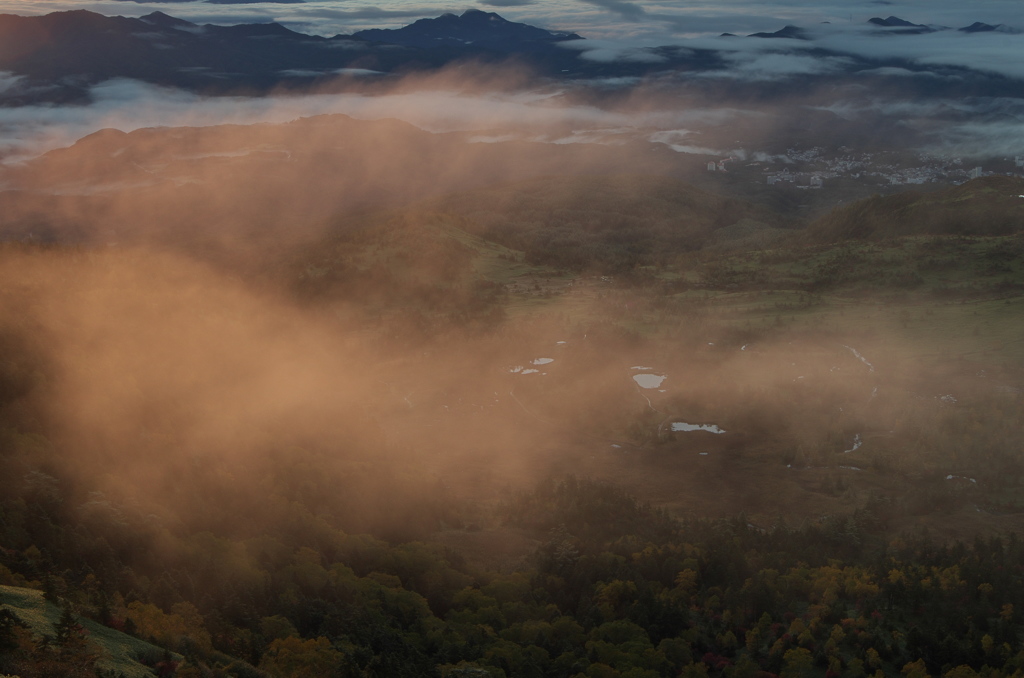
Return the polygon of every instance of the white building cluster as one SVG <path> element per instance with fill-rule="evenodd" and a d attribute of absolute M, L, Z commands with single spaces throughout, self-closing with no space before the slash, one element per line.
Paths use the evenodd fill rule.
<path fill-rule="evenodd" d="M 938 156 L 924 153 L 915 155 L 897 152 L 885 152 L 853 154 L 843 147 L 844 155 L 828 156 L 819 146 L 807 150 L 787 149 L 785 154 L 771 156 L 764 161 L 764 173 L 768 186 L 791 184 L 798 188 L 821 188 L 831 180 L 842 179 L 869 180 L 888 185 L 920 185 L 934 182 L 957 183 L 991 174 L 979 166 L 967 170 L 962 158 Z M 1016 156 L 1015 161 L 1017 167 L 1024 167 L 1024 156 Z M 715 163 L 708 163 L 709 171 Z M 761 165 L 760 161 L 749 166 Z M 719 162 L 718 170 L 724 169 Z"/>

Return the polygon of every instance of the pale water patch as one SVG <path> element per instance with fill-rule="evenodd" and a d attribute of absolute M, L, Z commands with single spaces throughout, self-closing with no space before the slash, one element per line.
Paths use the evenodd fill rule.
<path fill-rule="evenodd" d="M 648 374 L 638 374 L 633 376 L 633 380 L 642 388 L 647 389 L 658 389 L 667 377 L 666 375 Z"/>
<path fill-rule="evenodd" d="M 976 479 L 963 476 L 955 475 L 949 474 L 951 475 L 947 475 L 946 480 L 955 480 L 953 479 L 967 480 L 973 483 L 977 483 Z"/>
<path fill-rule="evenodd" d="M 647 370 L 649 371 L 654 369 L 655 368 L 644 366 L 634 366 L 629 369 L 636 370 Z"/>
<path fill-rule="evenodd" d="M 538 373 L 539 370 L 531 368 L 526 368 L 521 365 L 511 367 L 508 371 L 513 374 L 520 374 L 522 375 Z"/>
<path fill-rule="evenodd" d="M 851 448 L 843 451 L 843 454 L 847 454 L 855 451 L 861 447 L 863 443 L 862 439 L 860 434 L 856 434 L 853 440 L 853 444 Z"/>
<path fill-rule="evenodd" d="M 555 360 L 551 358 L 539 358 L 534 360 L 533 360 L 531 364 L 536 365 L 543 365 L 551 363 Z"/>
<path fill-rule="evenodd" d="M 681 431 L 685 432 L 698 431 L 705 431 L 716 434 L 723 434 L 727 432 L 716 425 L 705 424 L 703 425 L 691 424 L 683 422 L 674 422 L 671 426 L 671 431 Z"/>

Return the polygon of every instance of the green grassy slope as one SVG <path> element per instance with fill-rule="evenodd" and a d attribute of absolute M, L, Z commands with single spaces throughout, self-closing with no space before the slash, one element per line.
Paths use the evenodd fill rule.
<path fill-rule="evenodd" d="M 881 239 L 921 234 L 952 235 L 1004 235 L 1018 232 L 1024 228 L 1024 178 L 993 176 L 973 180 L 961 185 L 927 194 L 911 191 L 889 196 L 875 196 L 837 209 L 810 225 L 810 231 L 819 242 L 831 242 L 850 239 Z"/>
<path fill-rule="evenodd" d="M 668 263 L 679 253 L 740 239 L 749 239 L 761 230 L 777 236 L 778 227 L 787 225 L 782 217 L 766 208 L 740 200 L 709 193 L 676 179 L 637 175 L 577 177 L 549 177 L 467 193 L 457 194 L 430 203 L 430 208 L 457 216 L 462 229 L 525 253 L 527 261 L 578 270 L 590 269 L 605 272 L 624 272 L 639 266 Z"/>
<path fill-rule="evenodd" d="M 149 643 L 81 617 L 78 622 L 87 630 L 89 640 L 99 646 L 103 654 L 97 664 L 100 669 L 123 675 L 127 678 L 149 678 L 154 675 L 150 669 L 138 661 L 136 657 L 161 657 L 165 651 Z M 41 636 L 54 634 L 54 628 L 62 613 L 58 606 L 45 600 L 41 591 L 20 587 L 0 586 L 0 604 L 10 609 L 23 621 L 28 624 L 34 634 Z M 172 654 L 177 661 L 182 659 L 181 655 Z"/>

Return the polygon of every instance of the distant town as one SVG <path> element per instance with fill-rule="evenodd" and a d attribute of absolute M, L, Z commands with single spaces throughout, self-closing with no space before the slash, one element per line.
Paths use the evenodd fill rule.
<path fill-rule="evenodd" d="M 856 183 L 881 187 L 933 184 L 959 184 L 974 178 L 999 174 L 1004 175 L 1024 176 L 1024 156 L 1009 158 L 991 158 L 979 164 L 959 157 L 891 151 L 857 153 L 842 146 L 833 154 L 820 146 L 807 149 L 789 148 L 782 154 L 766 156 L 760 155 L 754 160 L 731 157 L 707 162 L 708 172 L 741 172 L 746 180 L 757 180 L 771 186 L 785 186 L 803 189 L 820 189 L 832 183 Z"/>

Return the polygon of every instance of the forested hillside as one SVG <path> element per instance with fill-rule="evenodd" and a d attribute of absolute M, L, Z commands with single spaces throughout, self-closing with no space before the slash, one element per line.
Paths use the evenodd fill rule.
<path fill-rule="evenodd" d="M 886 507 L 876 506 L 791 527 L 780 523 L 767 531 L 749 526 L 744 519 L 679 522 L 609 486 L 569 478 L 508 499 L 501 511 L 505 524 L 535 532 L 540 544 L 523 566 L 502 571 L 473 568 L 442 547 L 419 542 L 389 544 L 368 536 L 350 536 L 295 504 L 279 506 L 281 526 L 244 538 L 164 528 L 93 499 L 93 515 L 67 516 L 60 480 L 48 476 L 50 496 L 8 496 L 4 503 L 4 584 L 39 587 L 80 615 L 143 637 L 184 655 L 183 663 L 151 657 L 158 675 L 385 676 L 749 676 L 982 675 L 1019 675 L 1024 666 L 1018 610 L 1024 603 L 1020 540 L 995 538 L 948 546 L 914 538 L 880 541 L 876 535 Z M 88 675 L 61 632 L 42 645 L 23 632 L 16 611 L 4 616 L 2 669 L 22 675 Z M 114 520 L 137 541 L 133 550 L 114 531 Z M 159 560 L 140 554 L 140 543 L 161 548 Z"/>
<path fill-rule="evenodd" d="M 1024 676 L 1022 546 L 1024 467 L 1020 462 L 1024 258 L 1014 184 L 986 178 L 943 192 L 877 198 L 849 206 L 807 228 L 754 203 L 708 193 L 663 175 L 585 174 L 534 179 L 494 170 L 507 180 L 442 195 L 419 172 L 386 180 L 412 182 L 400 202 L 372 210 L 373 185 L 336 195 L 328 172 L 300 194 L 315 201 L 289 213 L 276 200 L 301 177 L 300 171 L 248 182 L 288 149 L 255 149 L 232 128 L 228 147 L 211 130 L 180 135 L 203 152 L 164 163 L 161 131 L 89 139 L 109 156 L 102 181 L 137 176 L 141 160 L 168 177 L 145 189 L 47 197 L 27 166 L 18 175 L 36 191 L 7 196 L 9 235 L 42 234 L 0 246 L 0 587 L 0 674 L 22 676 L 161 675 L 307 678 L 312 676 L 824 678 Z M 263 192 L 239 211 L 184 179 L 228 165 L 234 192 Z M 82 147 L 44 158 L 66 189 Z M 154 214 L 156 230 L 117 240 L 134 219 Z M 294 162 L 329 168 L 341 155 L 310 152 Z M 288 139 L 305 129 L 331 136 L 330 120 L 287 127 Z M 492 153 L 480 149 L 450 177 L 453 183 Z M 196 200 L 184 216 L 171 207 L 182 197 Z"/>
<path fill-rule="evenodd" d="M 696 444 L 662 431 L 663 417 L 617 400 L 600 405 L 598 428 L 556 389 L 550 397 L 523 382 L 510 405 L 523 429 L 571 420 L 621 438 L 620 484 L 646 473 L 732 488 L 757 476 L 768 492 L 798 492 L 772 509 L 754 496 L 758 517 L 701 518 L 696 504 L 674 514 L 607 482 L 557 471 L 558 463 L 525 456 L 541 481 L 496 482 L 473 469 L 498 462 L 450 447 L 424 397 L 454 404 L 474 397 L 472 387 L 447 382 L 431 397 L 390 380 L 373 391 L 356 366 L 368 360 L 360 335 L 377 342 L 403 326 L 401 304 L 417 307 L 424 325 L 416 354 L 444 360 L 436 331 L 458 346 L 523 341 L 523 328 L 540 331 L 539 318 L 513 323 L 523 303 L 559 305 L 559 294 L 481 285 L 492 276 L 522 272 L 521 253 L 472 238 L 441 215 L 432 221 L 391 215 L 309 250 L 296 250 L 274 270 L 243 284 L 141 252 L 101 253 L 81 248 L 9 246 L 6 255 L 5 315 L 0 411 L 0 581 L 5 609 L 0 627 L 0 672 L 23 676 L 87 675 L 110 670 L 102 645 L 76 623 L 85 618 L 154 643 L 169 653 L 137 650 L 132 656 L 162 676 L 720 676 L 727 678 L 890 675 L 1018 676 L 1024 668 L 1019 611 L 1024 602 L 1021 541 L 1006 533 L 957 541 L 907 527 L 930 516 L 968 528 L 966 512 L 1015 520 L 1020 472 L 1011 448 L 1016 395 L 958 391 L 963 407 L 886 398 L 880 406 L 856 404 L 875 370 L 801 392 L 785 378 L 756 387 L 709 386 L 693 371 L 693 386 L 658 397 L 659 409 L 716 417 L 739 438 Z M 646 305 L 621 306 L 631 287 L 598 287 L 589 361 L 608 362 L 606 350 L 649 351 L 663 342 L 656 332 L 620 334 L 652 313 L 674 318 L 676 308 L 702 309 L 703 325 L 673 335 L 696 352 L 703 332 L 732 333 L 736 308 L 728 277 L 709 277 L 694 290 L 679 279 L 645 291 Z M 46 638 L 24 626 L 21 588 L 33 588 L 65 611 Z M 798 276 L 818 251 L 766 256 L 763 271 Z M 865 450 L 844 451 L 843 429 L 894 426 L 897 435 L 870 439 Z M 804 352 L 830 335 L 801 333 L 783 328 L 746 330 L 767 352 L 772 333 L 801 339 Z M 462 438 L 490 416 L 466 402 L 454 425 Z M 418 363 L 391 339 L 377 347 L 402 373 Z M 245 289 L 276 285 L 281 276 L 297 285 L 255 304 Z M 782 311 L 827 319 L 830 305 L 819 298 Z M 958 246 L 965 275 L 976 275 L 964 253 L 1009 246 L 985 240 Z M 721 457 L 703 472 L 682 466 L 695 449 Z M 454 312 L 474 290 L 484 290 L 476 320 Z M 724 253 L 719 276 L 741 274 L 744 255 Z M 377 320 L 338 344 L 338 322 Z M 690 362 L 729 375 L 729 363 L 708 353 Z M 537 445 L 557 429 L 545 428 L 498 451 Z M 934 434 L 903 422 L 907 411 L 936 421 Z M 861 266 L 887 266 L 889 251 L 862 253 Z M 875 382 L 890 394 L 907 387 L 898 374 Z M 68 384 L 94 394 L 85 405 L 69 401 Z M 863 480 L 843 469 L 860 459 L 872 466 Z M 338 400 L 336 374 L 360 387 Z M 950 481 L 940 474 L 965 466 L 976 476 Z M 585 463 L 568 443 L 561 467 Z M 99 323 L 86 322 L 90 303 L 107 309 Z M 335 373 L 329 351 L 344 350 L 344 369 Z M 136 348 L 162 345 L 158 364 Z M 835 403 L 850 409 L 836 434 Z M 483 449 L 503 432 L 489 423 Z M 859 283 L 846 280 L 833 292 L 845 295 Z M 296 378 L 313 399 L 290 392 Z M 880 370 L 894 371 L 895 359 L 876 360 Z M 778 474 L 800 474 L 804 490 Z M 733 498 L 706 508 L 721 515 Z M 277 388 L 270 402 L 251 396 Z M 543 406 L 547 424 L 532 415 Z"/>

